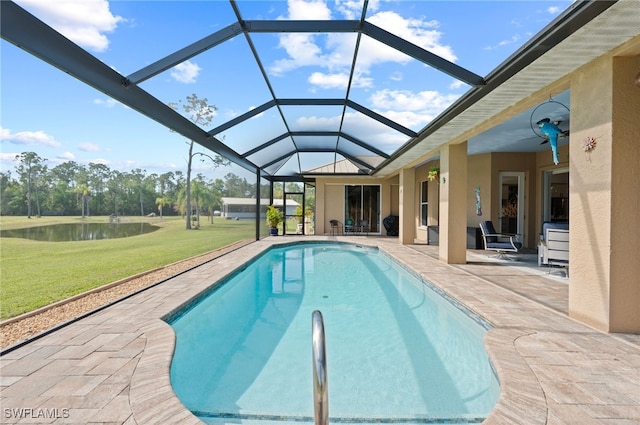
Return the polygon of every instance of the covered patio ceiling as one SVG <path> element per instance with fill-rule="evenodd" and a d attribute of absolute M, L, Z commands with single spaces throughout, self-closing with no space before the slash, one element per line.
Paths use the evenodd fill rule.
<path fill-rule="evenodd" d="M 416 40 L 408 40 L 384 29 L 385 22 L 371 12 L 368 0 L 361 2 L 353 19 L 294 19 L 290 16 L 277 19 L 248 19 L 242 14 L 247 1 L 207 2 L 208 11 L 228 21 L 228 25 L 200 37 L 187 36 L 191 41 L 152 61 L 145 57 L 145 64 L 107 64 L 71 41 L 12 1 L 1 1 L 1 32 L 3 38 L 122 103 L 243 167 L 270 180 L 283 180 L 322 175 L 349 174 L 386 176 L 427 156 L 437 157 L 437 149 L 444 144 L 462 137 L 469 141 L 469 154 L 491 151 L 535 151 L 542 148 L 530 125 L 534 106 L 520 111 L 503 124 L 474 133 L 469 131 L 565 75 L 634 35 L 629 29 L 637 25 L 637 4 L 632 1 L 576 1 L 519 49 L 485 76 L 457 64 L 448 51 L 433 52 Z M 204 128 L 190 120 L 186 114 L 169 106 L 175 99 L 162 90 L 163 77 L 180 65 L 196 60 L 216 70 L 208 78 L 202 97 L 216 98 L 221 86 L 231 86 L 243 112 L 210 128 Z M 385 109 L 383 95 L 393 90 L 398 93 L 403 86 L 394 83 L 402 75 L 423 82 L 421 94 L 452 80 L 470 88 L 463 94 L 450 96 L 447 102 L 432 106 L 432 115 L 415 113 L 409 98 L 402 109 Z M 297 74 L 289 57 L 266 61 L 270 51 L 297 44 L 310 50 L 318 46 L 313 41 L 321 35 L 327 45 L 340 45 L 330 53 L 341 68 L 328 70 L 322 62 L 330 59 L 312 50 L 305 74 Z M 371 91 L 371 79 L 376 56 L 394 57 L 396 69 L 389 70 L 388 86 L 378 87 L 374 97 Z M 569 92 L 550 93 L 559 108 L 549 111 L 568 126 Z M 296 91 L 293 81 L 302 78 L 321 80 L 326 90 Z M 223 49 L 233 49 L 235 63 L 218 63 L 216 54 Z M 479 18 L 477 28 L 459 28 L 471 37 L 485 25 Z M 438 7 L 438 2 L 415 2 L 421 6 Z M 119 69 L 134 66 L 133 72 L 121 73 L 113 68 Z M 138 48 L 132 39 L 132 58 Z"/>

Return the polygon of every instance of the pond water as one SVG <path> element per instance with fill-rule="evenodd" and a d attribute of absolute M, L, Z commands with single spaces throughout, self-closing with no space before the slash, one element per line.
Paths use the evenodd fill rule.
<path fill-rule="evenodd" d="M 22 238 L 40 241 L 57 242 L 96 240 L 120 238 L 135 236 L 156 231 L 160 227 L 145 223 L 67 223 L 65 224 L 60 224 L 17 229 L 5 230 L 0 231 L 0 237 Z"/>

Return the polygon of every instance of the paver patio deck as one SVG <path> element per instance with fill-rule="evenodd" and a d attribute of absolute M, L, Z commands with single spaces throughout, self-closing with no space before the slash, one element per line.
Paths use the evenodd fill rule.
<path fill-rule="evenodd" d="M 176 398 L 169 381 L 169 367 L 174 345 L 174 333 L 161 318 L 275 243 L 303 240 L 341 240 L 376 246 L 397 259 L 494 325 L 485 338 L 485 345 L 501 382 L 501 398 L 485 424 L 640 424 L 640 335 L 604 334 L 567 317 L 568 285 L 566 279 L 553 277 L 523 261 L 507 264 L 489 259 L 481 252 L 469 251 L 467 265 L 447 265 L 437 260 L 437 247 L 422 245 L 402 246 L 393 237 L 268 237 L 224 256 L 30 342 L 0 357 L 0 394 L 2 406 L 2 423 L 147 424 L 192 424 L 201 423 Z"/>

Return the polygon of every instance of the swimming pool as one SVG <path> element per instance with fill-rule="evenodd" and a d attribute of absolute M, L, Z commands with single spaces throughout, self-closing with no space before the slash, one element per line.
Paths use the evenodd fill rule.
<path fill-rule="evenodd" d="M 272 248 L 226 281 L 167 318 L 178 336 L 171 368 L 171 379 L 174 390 L 182 402 L 204 422 L 214 424 L 313 421 L 313 397 L 311 351 L 311 315 L 315 309 L 324 315 L 326 339 L 330 422 L 377 423 L 478 423 L 490 413 L 499 396 L 499 386 L 483 347 L 482 338 L 486 330 L 481 320 L 465 313 L 438 294 L 432 288 L 377 249 L 339 243 L 304 243 Z"/>

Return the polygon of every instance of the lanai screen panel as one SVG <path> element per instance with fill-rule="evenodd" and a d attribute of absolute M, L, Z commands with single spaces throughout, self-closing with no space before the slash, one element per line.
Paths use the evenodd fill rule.
<path fill-rule="evenodd" d="M 360 112 L 348 108 L 344 118 L 343 132 L 349 135 L 351 135 L 384 152 L 390 154 L 400 147 L 407 140 L 408 136 Z"/>
<path fill-rule="evenodd" d="M 244 153 L 269 169 L 283 170 L 296 167 L 281 163 L 286 151 L 279 142 L 290 136 L 295 150 L 305 155 L 294 155 L 299 171 L 315 154 L 321 161 L 327 157 L 322 152 L 329 143 L 323 138 L 298 140 L 299 132 L 333 132 L 340 138 L 333 156 L 344 154 L 349 159 L 366 156 L 385 157 L 412 140 L 429 122 L 475 83 L 481 89 L 487 75 L 562 11 L 551 12 L 548 2 L 501 2 L 499 7 L 488 7 L 486 2 L 441 2 L 419 1 L 384 2 L 280 1 L 164 1 L 160 2 L 114 1 L 108 3 L 110 16 L 121 20 L 110 29 L 98 32 L 108 40 L 108 48 L 100 49 L 84 45 L 51 14 L 52 10 L 31 2 L 17 0 L 20 5 L 82 48 L 76 52 L 71 45 L 49 42 L 60 34 L 41 32 L 36 23 L 20 15 L 20 26 L 2 33 L 4 39 L 30 51 L 56 67 L 91 85 L 103 97 L 105 93 L 138 113 L 197 141 L 204 150 L 219 150 L 252 171 L 255 164 L 245 161 Z M 182 101 L 193 94 L 217 107 L 210 123 L 201 129 L 186 125 L 159 106 Z M 137 119 L 134 124 L 112 125 L 113 139 L 143 145 L 146 136 L 153 146 L 166 146 L 181 137 L 163 137 L 163 129 L 140 125 Z M 44 99 L 32 108 L 32 122 L 44 122 L 51 99 Z M 8 106 L 3 126 L 19 129 L 25 126 L 14 124 L 21 115 Z M 54 69 L 38 79 L 69 78 Z M 3 59 L 3 79 L 10 72 L 15 61 Z M 38 28 L 38 43 L 27 39 Z M 269 150 L 260 147 L 282 136 Z M 101 112 L 100 119 L 123 114 Z M 514 21 L 528 31 L 515 31 Z M 22 27 L 27 38 L 15 37 Z M 179 115 L 190 118 L 189 114 L 178 108 Z M 76 7 L 86 7 L 89 2 L 78 2 Z M 70 138 L 60 130 L 59 139 Z M 103 99 L 97 99 L 98 104 L 111 104 Z M 21 64 L 24 73 L 30 68 Z M 11 55 L 13 47 L 5 49 Z"/>
<path fill-rule="evenodd" d="M 328 106 L 310 105 L 306 106 L 298 105 L 282 106 L 281 108 L 291 131 L 339 131 L 343 107 L 334 105 Z"/>
<path fill-rule="evenodd" d="M 411 57 L 367 36 L 363 36 L 355 68 L 355 75 L 362 76 L 359 84 L 354 84 L 350 94 L 350 99 L 403 126 L 417 132 L 425 126 L 470 88 L 470 86 Z"/>
<path fill-rule="evenodd" d="M 259 53 L 269 80 L 278 98 L 345 98 L 355 46 L 356 33 L 333 33 L 325 34 L 321 33 L 257 34 L 252 33 L 250 36 Z"/>
<path fill-rule="evenodd" d="M 215 135 L 229 146 L 238 152 L 244 154 L 284 134 L 286 134 L 287 130 L 278 112 L 277 108 L 273 107 L 265 111 L 236 125 L 225 130 Z"/>
<path fill-rule="evenodd" d="M 316 150 L 318 152 L 330 150 L 335 150 L 338 139 L 336 135 L 329 136 L 319 135 L 307 135 L 297 134 L 292 137 L 295 141 L 296 146 L 298 150 L 309 152 Z"/>
<path fill-rule="evenodd" d="M 183 106 L 188 104 L 187 98 L 195 94 L 200 99 L 217 108 L 209 126 L 202 126 L 207 131 L 249 111 L 260 104 L 271 100 L 271 96 L 262 78 L 244 39 L 236 37 L 173 67 L 143 82 L 139 85 L 165 103 L 175 103 L 178 107 L 178 112 L 190 119 L 199 111 L 194 111 L 190 114 L 184 111 Z M 224 59 L 232 55 L 234 61 L 226 63 Z"/>

